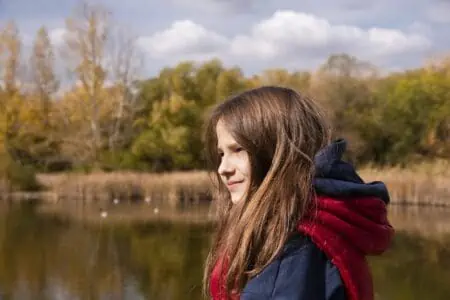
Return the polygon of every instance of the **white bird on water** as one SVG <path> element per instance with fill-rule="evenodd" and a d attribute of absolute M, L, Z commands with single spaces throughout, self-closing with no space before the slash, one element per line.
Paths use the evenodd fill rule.
<path fill-rule="evenodd" d="M 103 210 L 102 209 L 100 214 L 102 218 L 106 218 L 108 215 L 107 211 Z"/>

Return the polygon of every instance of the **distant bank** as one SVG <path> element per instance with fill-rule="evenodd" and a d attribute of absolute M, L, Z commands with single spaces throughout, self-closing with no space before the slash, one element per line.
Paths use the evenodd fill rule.
<path fill-rule="evenodd" d="M 63 201 L 80 201 L 84 203 L 109 203 L 125 201 L 137 202 L 156 203 L 160 206 L 176 208 L 177 207 L 209 203 L 213 197 L 211 193 L 212 185 L 211 179 L 206 171 L 192 171 L 188 172 L 175 172 L 154 174 L 148 173 L 126 172 L 96 173 L 87 174 L 75 173 L 41 174 L 37 176 L 39 183 L 44 186 L 44 191 L 33 193 L 16 192 L 12 193 L 1 193 L 1 198 L 18 199 L 24 200 L 34 198 L 41 198 L 47 202 L 56 203 Z M 360 176 L 367 182 L 379 180 L 385 182 L 390 192 L 392 204 L 443 206 L 450 206 L 450 162 L 446 161 L 432 164 L 415 165 L 405 169 L 397 168 L 380 168 L 366 167 L 359 169 Z"/>

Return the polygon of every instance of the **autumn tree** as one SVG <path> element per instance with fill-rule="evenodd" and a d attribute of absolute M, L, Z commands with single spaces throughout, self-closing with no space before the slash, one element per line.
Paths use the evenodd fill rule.
<path fill-rule="evenodd" d="M 110 26 L 108 22 L 109 13 L 98 7 L 93 7 L 87 4 L 83 4 L 74 14 L 66 20 L 66 25 L 65 46 L 63 52 L 63 56 L 69 64 L 69 70 L 74 74 L 77 81 L 79 82 L 82 94 L 85 98 L 79 99 L 79 103 L 84 107 L 84 111 L 89 127 L 90 160 L 94 163 L 98 162 L 99 157 L 102 146 L 102 142 L 100 122 L 100 112 L 102 101 L 100 95 L 105 83 L 106 77 L 106 70 L 104 66 L 106 62 L 106 49 Z"/>
<path fill-rule="evenodd" d="M 229 97 L 235 94 L 244 90 L 248 87 L 248 81 L 245 77 L 241 69 L 237 67 L 231 67 L 233 68 L 226 69 L 220 73 L 217 79 L 216 88 L 216 101 L 220 102 Z"/>
<path fill-rule="evenodd" d="M 37 32 L 33 43 L 32 50 L 29 60 L 29 87 L 26 94 L 27 102 L 27 116 L 23 123 L 25 125 L 20 137 L 22 146 L 22 151 L 27 154 L 28 159 L 27 163 L 32 164 L 42 170 L 51 170 L 62 162 L 59 151 L 59 147 L 62 133 L 57 130 L 58 125 L 53 104 L 53 98 L 59 87 L 59 81 L 54 71 L 55 57 L 54 50 L 45 27 L 41 27 Z"/>
<path fill-rule="evenodd" d="M 343 137 L 350 141 L 349 153 L 352 160 L 358 161 L 358 153 L 362 152 L 367 145 L 361 137 L 358 129 L 363 125 L 372 105 L 374 100 L 372 92 L 374 88 L 374 84 L 378 78 L 377 71 L 375 67 L 366 61 L 362 61 L 355 57 L 345 54 L 336 54 L 330 56 L 317 70 L 312 76 L 310 80 L 310 92 L 325 110 L 333 126 L 335 138 Z"/>
<path fill-rule="evenodd" d="M 15 156 L 14 148 L 12 144 L 14 138 L 18 133 L 21 127 L 20 118 L 23 102 L 20 93 L 20 86 L 21 82 L 19 76 L 20 66 L 21 44 L 18 28 L 14 22 L 10 22 L 0 31 L 0 64 L 1 80 L 3 88 L 0 95 L 0 143 L 1 141 L 0 151 L 4 153 L 9 152 L 9 154 Z"/>
<path fill-rule="evenodd" d="M 40 118 L 42 123 L 47 127 L 50 117 L 50 115 L 52 98 L 59 88 L 59 81 L 56 76 L 54 67 L 55 61 L 55 55 L 53 47 L 50 41 L 47 29 L 45 27 L 41 27 L 38 31 L 34 41 L 32 53 L 30 60 L 30 70 L 33 89 L 33 92 L 38 99 L 40 110 Z"/>
<path fill-rule="evenodd" d="M 217 59 L 213 59 L 202 64 L 196 69 L 195 74 L 195 82 L 198 90 L 199 98 L 200 102 L 203 107 L 207 107 L 217 102 L 218 93 L 217 92 L 218 80 L 220 76 L 225 70 L 225 69 L 221 61 Z"/>
<path fill-rule="evenodd" d="M 287 87 L 292 88 L 302 93 L 308 93 L 311 74 L 306 71 L 295 71 L 291 72 L 285 69 L 279 68 L 273 68 L 262 71 L 260 74 L 256 74 L 251 80 L 251 86 L 268 85 L 273 85 Z"/>
<path fill-rule="evenodd" d="M 8 183 L 9 189 L 33 190 L 39 187 L 37 183 L 34 171 L 25 164 L 28 158 L 28 152 L 23 150 L 25 149 L 21 138 L 26 127 L 27 115 L 27 103 L 21 90 L 25 81 L 21 61 L 21 51 L 22 45 L 18 28 L 14 22 L 10 22 L 0 31 L 0 66 L 2 90 L 0 92 L 0 176 L 6 179 Z"/>
<path fill-rule="evenodd" d="M 111 15 L 107 10 L 100 6 L 89 5 L 85 3 L 79 7 L 66 22 L 65 42 L 62 50 L 62 54 L 76 82 L 76 86 L 72 91 L 70 98 L 77 103 L 75 111 L 66 111 L 66 124 L 74 130 L 78 130 L 81 134 L 74 134 L 65 141 L 65 149 L 71 153 L 79 152 L 88 153 L 80 163 L 101 167 L 101 162 L 104 156 L 121 150 L 132 142 L 132 121 L 137 110 L 136 105 L 137 94 L 135 88 L 138 72 L 142 65 L 142 57 L 137 50 L 136 39 L 123 29 L 116 25 Z M 82 128 L 71 125 L 70 119 L 84 120 L 79 124 Z M 79 114 L 78 118 L 72 114 Z M 75 94 L 79 97 L 74 99 Z"/>
<path fill-rule="evenodd" d="M 137 82 L 144 63 L 143 56 L 139 51 L 136 45 L 136 38 L 127 33 L 124 29 L 117 29 L 116 34 L 111 37 L 109 45 L 110 54 L 109 64 L 110 68 L 109 76 L 112 86 L 109 90 L 109 96 L 116 108 L 113 113 L 113 118 L 108 129 L 108 150 L 113 153 L 130 145 L 134 137 L 133 126 L 133 121 L 142 107 L 138 101 Z"/>

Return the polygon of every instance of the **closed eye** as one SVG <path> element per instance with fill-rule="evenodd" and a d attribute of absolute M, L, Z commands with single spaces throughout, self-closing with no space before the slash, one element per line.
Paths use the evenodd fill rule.
<path fill-rule="evenodd" d="M 230 151 L 231 151 L 235 153 L 238 153 L 244 151 L 246 150 L 242 147 L 238 146 L 231 146 L 229 147 Z M 219 157 L 223 157 L 224 156 L 224 152 L 223 151 L 219 151 L 218 154 Z"/>

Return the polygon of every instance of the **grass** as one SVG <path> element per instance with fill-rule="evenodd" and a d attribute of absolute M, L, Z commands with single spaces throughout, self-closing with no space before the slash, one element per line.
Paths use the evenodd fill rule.
<path fill-rule="evenodd" d="M 419 206 L 402 206 L 394 205 L 389 208 L 389 220 L 394 227 L 396 231 L 402 231 L 419 234 L 425 237 L 433 237 L 450 236 L 450 211 L 448 208 L 440 207 L 433 207 L 431 206 L 426 208 Z"/>
<path fill-rule="evenodd" d="M 156 203 L 160 206 L 177 207 L 190 204 L 197 204 L 207 202 L 212 199 L 211 193 L 212 185 L 206 171 L 194 171 L 192 172 L 178 172 L 158 174 L 122 172 L 82 174 L 77 173 L 41 174 L 37 176 L 39 182 L 46 187 L 46 192 L 42 193 L 49 202 L 72 201 L 81 201 L 85 203 L 109 203 L 117 199 L 121 201 L 136 202 L 143 201 Z M 414 165 L 407 169 L 395 168 L 380 169 L 373 167 L 360 168 L 359 173 L 365 182 L 376 181 L 381 181 L 385 182 L 390 192 L 392 204 L 405 204 L 443 206 L 450 206 L 450 161 L 442 161 L 429 164 Z"/>
<path fill-rule="evenodd" d="M 378 180 L 385 182 L 390 193 L 393 204 L 431 205 L 436 206 L 450 206 L 450 161 L 444 161 L 429 163 L 425 163 L 412 165 L 406 169 L 395 167 L 382 169 L 371 167 L 364 168 L 359 171 L 360 175 L 366 182 Z"/>
<path fill-rule="evenodd" d="M 212 185 L 207 173 L 203 171 L 179 172 L 159 174 L 115 172 L 109 173 L 77 174 L 73 173 L 51 174 L 38 174 L 38 181 L 48 188 L 44 195 L 52 205 L 43 205 L 40 209 L 48 213 L 68 214 L 73 217 L 100 224 L 114 222 L 154 221 L 167 220 L 174 222 L 189 222 L 210 223 L 214 218 L 212 214 L 213 207 L 208 205 L 211 198 Z M 365 182 L 378 181 L 385 182 L 391 195 L 390 220 L 397 230 L 415 231 L 425 234 L 450 234 L 449 211 L 440 207 L 450 207 L 450 162 L 442 161 L 431 164 L 414 165 L 407 169 L 395 168 L 387 168 L 381 169 L 367 166 L 358 171 Z M 430 207 L 424 215 L 422 205 Z M 114 199 L 121 200 L 119 205 L 114 204 Z M 101 212 L 107 212 L 108 216 L 104 219 Z"/>
<path fill-rule="evenodd" d="M 207 172 L 201 171 L 194 172 L 178 172 L 157 174 L 125 172 L 81 174 L 70 173 L 54 174 L 39 174 L 38 179 L 47 189 L 53 193 L 53 198 L 54 202 L 58 202 L 62 200 L 71 201 L 81 200 L 86 203 L 90 203 L 94 202 L 98 203 L 111 202 L 115 200 L 133 202 L 143 201 L 155 203 L 164 206 L 175 207 L 181 204 L 198 204 L 198 203 L 211 200 L 211 184 L 209 180 Z"/>

